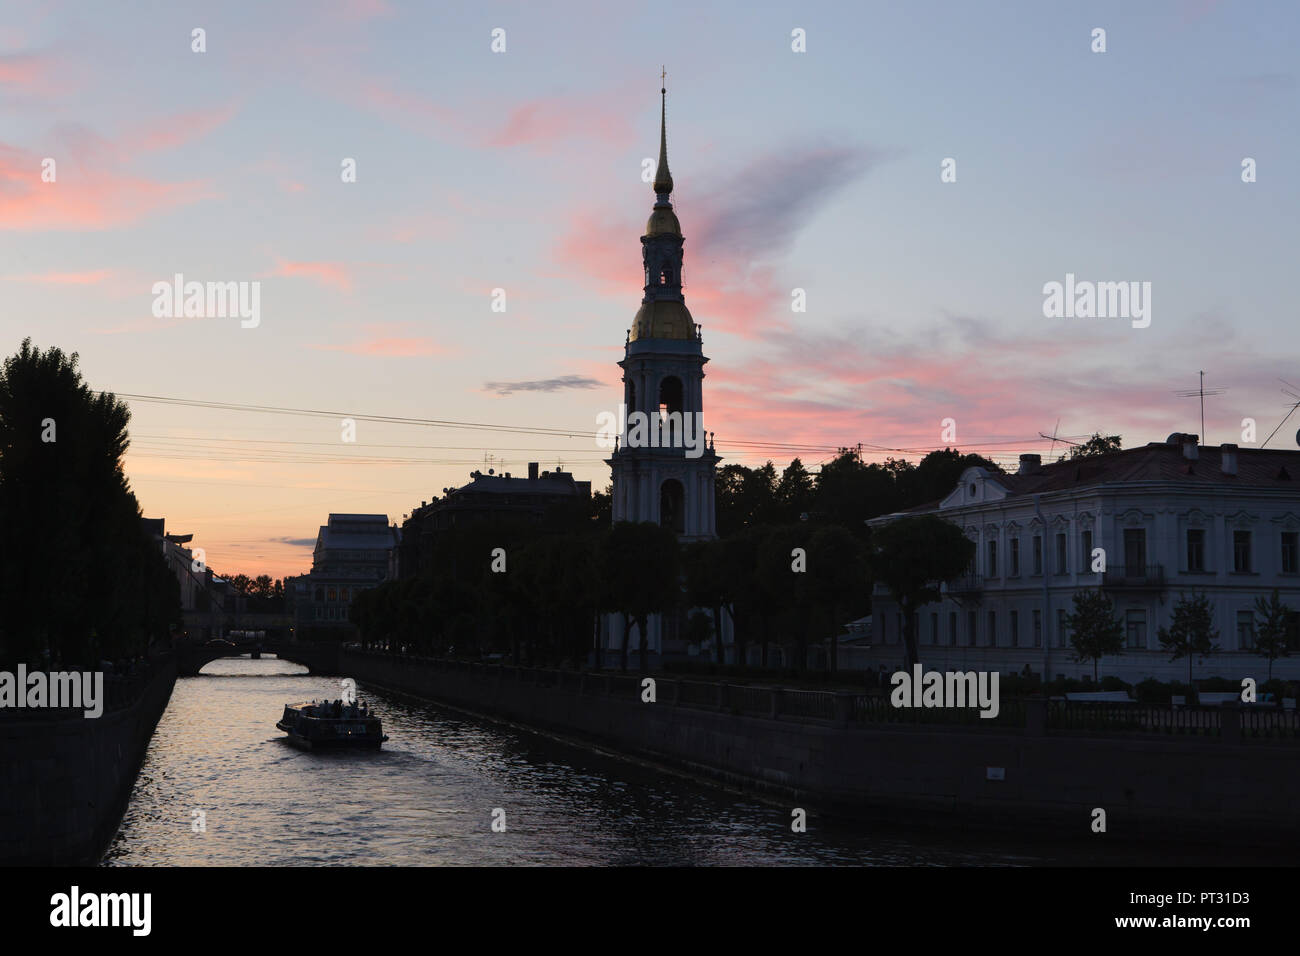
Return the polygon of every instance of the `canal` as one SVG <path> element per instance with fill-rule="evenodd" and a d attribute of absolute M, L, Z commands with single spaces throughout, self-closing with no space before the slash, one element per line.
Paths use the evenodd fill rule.
<path fill-rule="evenodd" d="M 949 833 L 904 835 L 833 824 L 810 811 L 807 833 L 791 832 L 791 807 L 777 806 L 651 768 L 618 760 L 449 710 L 390 696 L 361 684 L 358 695 L 378 708 L 390 739 L 379 752 L 317 753 L 294 749 L 274 725 L 286 702 L 341 696 L 338 680 L 309 676 L 301 666 L 273 659 L 232 658 L 211 662 L 199 676 L 180 678 L 154 734 L 119 831 L 105 856 L 104 865 L 832 865 L 1021 865 L 1140 862 L 1074 845 L 1056 849 L 986 836 L 970 843 Z M 504 811 L 505 832 L 493 830 L 494 810 Z"/>

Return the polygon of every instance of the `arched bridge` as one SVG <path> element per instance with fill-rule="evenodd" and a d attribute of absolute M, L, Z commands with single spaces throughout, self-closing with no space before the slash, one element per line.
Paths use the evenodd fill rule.
<path fill-rule="evenodd" d="M 307 667 L 312 675 L 335 675 L 339 673 L 339 645 L 335 643 L 309 643 L 265 641 L 258 644 L 213 646 L 205 643 L 178 642 L 176 646 L 178 676 L 195 676 L 207 663 L 221 658 L 241 656 L 247 654 L 266 654 Z"/>

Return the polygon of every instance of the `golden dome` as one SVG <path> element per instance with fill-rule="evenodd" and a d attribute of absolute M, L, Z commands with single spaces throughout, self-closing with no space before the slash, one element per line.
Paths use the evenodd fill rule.
<path fill-rule="evenodd" d="M 673 300 L 657 300 L 647 303 L 643 303 L 636 316 L 630 334 L 630 341 L 653 338 L 664 339 L 691 340 L 695 339 L 695 324 L 689 311 L 684 303 Z"/>
<path fill-rule="evenodd" d="M 645 236 L 663 235 L 681 236 L 680 223 L 671 207 L 655 207 L 647 222 Z"/>

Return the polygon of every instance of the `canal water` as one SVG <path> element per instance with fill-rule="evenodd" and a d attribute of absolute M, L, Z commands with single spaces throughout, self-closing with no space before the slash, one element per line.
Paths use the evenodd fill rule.
<path fill-rule="evenodd" d="M 951 834 L 882 832 L 823 821 L 810 806 L 807 833 L 792 833 L 790 809 L 429 705 L 412 703 L 359 683 L 359 696 L 378 708 L 390 739 L 378 752 L 320 753 L 296 750 L 274 726 L 287 702 L 341 696 L 339 681 L 307 675 L 303 667 L 274 659 L 229 658 L 210 663 L 199 676 L 179 679 L 154 735 L 120 828 L 103 861 L 107 865 L 930 865 L 1021 865 L 1136 862 L 1073 847 L 1058 850 L 986 836 L 970 844 Z"/>

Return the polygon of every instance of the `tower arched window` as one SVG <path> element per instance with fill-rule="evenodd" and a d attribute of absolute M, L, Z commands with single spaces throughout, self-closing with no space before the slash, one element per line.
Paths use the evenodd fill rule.
<path fill-rule="evenodd" d="M 679 535 L 685 532 L 685 512 L 684 489 L 681 483 L 675 479 L 668 479 L 661 484 L 660 503 L 660 525 L 673 531 Z"/>
<path fill-rule="evenodd" d="M 661 379 L 659 390 L 659 405 L 666 408 L 669 413 L 683 411 L 683 400 L 684 390 L 682 380 L 672 374 Z"/>
<path fill-rule="evenodd" d="M 636 399 L 636 391 L 635 382 L 629 380 L 627 384 L 626 403 L 629 414 L 633 411 L 637 410 Z"/>
<path fill-rule="evenodd" d="M 658 406 L 663 430 L 663 444 L 667 447 L 679 447 L 684 437 L 682 430 L 684 426 L 683 419 L 683 386 L 679 377 L 667 376 L 660 381 Z"/>

